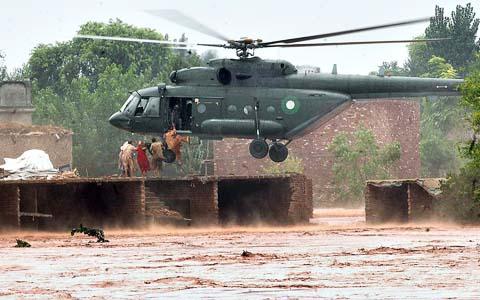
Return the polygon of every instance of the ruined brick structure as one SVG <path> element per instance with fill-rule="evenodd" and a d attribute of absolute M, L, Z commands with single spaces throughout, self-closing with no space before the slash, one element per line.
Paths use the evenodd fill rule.
<path fill-rule="evenodd" d="M 305 168 L 305 175 L 313 180 L 313 188 L 314 202 L 321 206 L 332 206 L 336 204 L 332 202 L 330 195 L 333 190 L 332 183 L 332 156 L 328 150 L 328 146 L 336 135 L 341 132 L 353 132 L 361 126 L 372 130 L 380 145 L 397 141 L 401 144 L 401 157 L 399 162 L 393 167 L 392 176 L 399 178 L 415 178 L 419 176 L 420 172 L 419 143 L 420 135 L 420 110 L 419 103 L 415 101 L 399 100 L 378 100 L 366 101 L 362 100 L 354 103 L 347 109 L 317 129 L 301 138 L 292 142 L 289 146 L 290 152 L 303 160 Z M 259 174 L 263 173 L 263 168 L 271 164 L 268 157 L 261 160 L 254 159 L 249 155 L 248 148 L 249 140 L 226 139 L 222 141 L 216 141 L 214 148 L 215 175 L 236 175 Z"/>
<path fill-rule="evenodd" d="M 298 175 L 257 176 L 170 178 L 153 179 L 133 178 L 80 178 L 41 180 L 0 180 L 0 229 L 7 227 L 38 229 L 64 229 L 77 226 L 81 223 L 91 226 L 123 226 L 132 227 L 144 225 L 150 218 L 152 210 L 158 207 L 163 207 L 180 214 L 183 218 L 191 220 L 192 225 L 217 224 L 250 224 L 258 222 L 273 224 L 291 224 L 308 223 L 313 211 L 311 188 L 311 181 L 304 176 Z"/>
<path fill-rule="evenodd" d="M 441 196 L 441 184 L 446 180 L 441 178 L 429 178 L 425 179 L 382 180 L 374 180 L 366 182 L 365 193 L 365 210 L 366 222 L 371 224 L 386 223 L 427 222 L 436 216 L 435 207 L 435 202 L 442 201 Z"/>

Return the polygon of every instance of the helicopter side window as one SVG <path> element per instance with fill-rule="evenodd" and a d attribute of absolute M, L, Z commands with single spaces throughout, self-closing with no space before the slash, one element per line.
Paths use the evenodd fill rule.
<path fill-rule="evenodd" d="M 148 103 L 149 98 L 141 98 L 141 99 L 138 105 L 135 110 L 135 116 L 139 116 L 143 114 Z"/>
<path fill-rule="evenodd" d="M 154 97 L 150 98 L 146 106 L 143 114 L 146 116 L 151 117 L 158 117 L 159 115 L 160 98 L 158 97 Z"/>

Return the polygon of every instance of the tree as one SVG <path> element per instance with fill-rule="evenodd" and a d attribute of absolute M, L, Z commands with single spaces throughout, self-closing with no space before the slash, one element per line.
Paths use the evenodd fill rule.
<path fill-rule="evenodd" d="M 445 59 L 441 57 L 433 56 L 432 56 L 430 60 L 428 62 L 426 70 L 426 73 L 422 74 L 421 77 L 434 78 L 456 78 L 457 76 L 457 72 L 453 67 L 451 64 L 447 63 Z"/>
<path fill-rule="evenodd" d="M 100 175 L 111 174 L 116 171 L 119 147 L 126 140 L 142 140 L 146 137 L 128 134 L 113 127 L 108 122 L 108 118 L 113 112 L 118 111 L 130 91 L 153 86 L 166 79 L 173 68 L 187 67 L 201 60 L 195 53 L 181 58 L 178 54 L 170 49 L 161 46 L 119 42 L 75 39 L 75 40 L 53 45 L 41 45 L 35 48 L 29 61 L 29 70 L 33 85 L 33 101 L 36 108 L 34 119 L 35 123 L 60 125 L 73 131 L 73 147 L 74 167 L 78 168 L 83 175 Z M 163 39 L 163 35 L 150 29 L 137 28 L 117 20 L 107 24 L 92 22 L 82 25 L 79 33 L 157 39 Z"/>
<path fill-rule="evenodd" d="M 404 68 L 399 66 L 397 61 L 393 61 L 389 62 L 384 61 L 380 67 L 379 65 L 379 69 L 383 71 L 385 76 L 404 76 L 408 75 L 408 71 Z M 377 75 L 380 73 L 375 71 L 374 72 L 370 72 L 370 75 Z"/>
<path fill-rule="evenodd" d="M 468 122 L 472 132 L 472 140 L 463 144 L 460 150 L 460 155 L 466 162 L 459 172 L 450 174 L 447 181 L 442 187 L 442 200 L 437 205 L 438 209 L 446 216 L 450 216 L 457 220 L 464 221 L 480 221 L 480 145 L 478 142 L 478 136 L 480 132 L 480 69 L 476 69 L 467 77 L 461 89 L 462 93 L 462 105 L 468 110 Z"/>
<path fill-rule="evenodd" d="M 212 59 L 214 59 L 218 57 L 218 52 L 215 50 L 210 49 L 204 52 L 200 55 L 201 59 L 202 60 L 204 64 L 206 64 Z"/>
<path fill-rule="evenodd" d="M 4 60 L 4 56 L 2 52 L 0 52 L 0 81 L 6 80 L 8 75 L 7 72 L 7 68 L 6 68 Z"/>
<path fill-rule="evenodd" d="M 422 176 L 427 177 L 444 177 L 449 173 L 458 170 L 461 164 L 461 160 L 456 156 L 456 145 L 460 142 L 459 138 L 463 136 L 466 130 L 463 118 L 465 111 L 459 104 L 459 97 L 426 97 L 421 100 L 420 154 L 422 170 Z M 434 56 L 429 60 L 425 70 L 427 72 L 420 76 L 424 77 L 449 78 L 455 78 L 457 74 L 456 70 L 442 58 Z"/>
<path fill-rule="evenodd" d="M 388 178 L 390 169 L 393 164 L 400 159 L 401 151 L 400 144 L 396 142 L 386 145 L 382 148 L 378 145 L 372 131 L 362 128 L 351 134 L 343 133 L 337 134 L 329 146 L 329 151 L 333 154 L 334 158 L 333 170 L 334 176 L 334 182 L 336 193 L 337 202 L 352 205 L 360 204 L 364 197 L 364 188 L 366 180 L 377 179 L 384 179 Z"/>
<path fill-rule="evenodd" d="M 409 52 L 409 58 L 405 66 L 409 69 L 410 75 L 417 76 L 426 73 L 426 68 L 429 61 L 433 56 L 442 57 L 457 70 L 464 74 L 468 65 L 475 60 L 475 55 L 479 48 L 479 44 L 476 39 L 476 35 L 480 21 L 475 15 L 473 8 L 470 3 L 465 6 L 457 5 L 456 10 L 452 12 L 450 17 L 444 15 L 444 9 L 438 6 L 435 9 L 435 16 L 431 18 L 429 26 L 425 29 L 425 36 L 420 38 L 449 38 L 447 40 L 425 43 L 413 43 L 408 46 Z"/>

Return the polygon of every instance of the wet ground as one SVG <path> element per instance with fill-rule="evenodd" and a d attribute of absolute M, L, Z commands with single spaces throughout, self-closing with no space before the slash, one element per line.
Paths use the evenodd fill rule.
<path fill-rule="evenodd" d="M 480 298 L 480 228 L 448 225 L 368 226 L 364 224 L 362 215 L 357 211 L 317 211 L 312 226 L 277 228 L 266 227 L 236 228 L 177 229 L 159 228 L 135 232 L 105 231 L 110 243 L 98 244 L 91 238 L 80 236 L 71 237 L 68 233 L 35 233 L 21 232 L 0 234 L 0 298 L 42 299 L 61 298 L 65 299 L 86 298 L 102 299 L 121 298 L 143 299 L 174 298 L 270 299 L 275 298 L 356 298 L 399 299 Z M 31 242 L 32 248 L 13 248 L 17 237 Z M 252 254 L 245 257 L 241 255 L 245 249 Z"/>

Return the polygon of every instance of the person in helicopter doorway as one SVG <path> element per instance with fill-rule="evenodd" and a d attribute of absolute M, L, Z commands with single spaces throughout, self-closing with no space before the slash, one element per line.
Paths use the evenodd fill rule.
<path fill-rule="evenodd" d="M 173 126 L 177 125 L 176 128 L 180 128 L 180 130 L 182 125 L 181 110 L 179 104 L 175 104 L 171 111 L 171 119 Z"/>

